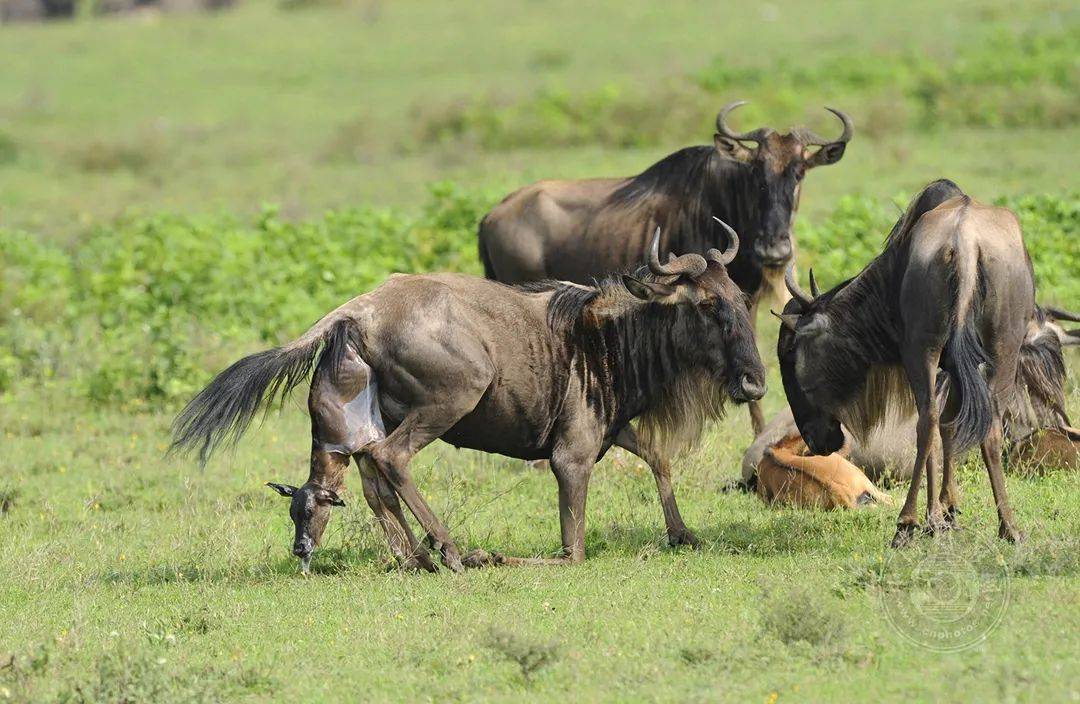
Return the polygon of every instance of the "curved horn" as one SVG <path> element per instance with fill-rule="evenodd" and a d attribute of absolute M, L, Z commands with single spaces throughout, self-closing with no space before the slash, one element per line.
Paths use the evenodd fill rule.
<path fill-rule="evenodd" d="M 811 295 L 816 299 L 820 294 L 814 274 L 812 267 L 809 270 L 809 279 L 811 291 Z"/>
<path fill-rule="evenodd" d="M 728 242 L 727 246 L 723 252 L 714 248 L 710 249 L 706 254 L 706 258 L 725 266 L 731 262 L 737 254 L 740 245 L 740 241 L 738 236 L 734 229 L 718 218 L 713 215 L 713 219 L 727 232 Z"/>
<path fill-rule="evenodd" d="M 823 146 L 834 143 L 848 143 L 853 136 L 854 130 L 853 122 L 849 116 L 842 111 L 828 107 L 824 108 L 832 113 L 843 123 L 843 131 L 840 137 L 834 140 L 824 139 L 812 131 L 808 130 L 804 131 L 806 145 Z"/>
<path fill-rule="evenodd" d="M 804 311 L 809 309 L 813 303 L 813 298 L 808 296 L 800 287 L 795 279 L 794 268 L 794 261 L 786 269 L 784 280 L 788 290 L 792 297 L 799 302 Z"/>
<path fill-rule="evenodd" d="M 1080 314 L 1073 313 L 1059 308 L 1047 306 L 1043 310 L 1056 320 L 1063 320 L 1073 322 L 1080 322 Z"/>
<path fill-rule="evenodd" d="M 665 276 L 678 276 L 683 275 L 695 277 L 703 273 L 707 268 L 707 263 L 701 255 L 690 253 L 669 259 L 668 264 L 661 264 L 659 257 L 659 244 L 661 228 L 657 226 L 651 243 L 648 261 L 649 270 L 656 275 Z"/>
<path fill-rule="evenodd" d="M 726 124 L 726 118 L 729 113 L 740 106 L 747 104 L 747 101 L 735 101 L 722 107 L 717 117 L 716 123 L 716 127 L 719 134 L 730 139 L 738 141 L 754 141 L 759 143 L 765 139 L 765 134 L 766 128 L 760 128 L 749 132 L 741 133 L 734 133 Z"/>

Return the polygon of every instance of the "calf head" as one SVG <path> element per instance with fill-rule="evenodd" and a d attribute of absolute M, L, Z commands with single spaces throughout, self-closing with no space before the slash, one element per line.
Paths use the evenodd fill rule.
<path fill-rule="evenodd" d="M 793 267 L 788 267 L 785 280 L 792 297 L 785 306 L 781 321 L 777 350 L 785 392 L 801 435 L 811 452 L 818 455 L 827 455 L 840 450 L 845 442 L 840 422 L 834 413 L 829 410 L 834 406 L 834 392 L 824 382 L 825 377 L 822 372 L 829 363 L 829 355 L 833 352 L 829 346 L 830 321 L 819 298 L 816 283 L 811 272 L 812 297 L 804 294 L 795 281 Z"/>
<path fill-rule="evenodd" d="M 709 370 L 713 377 L 724 384 L 729 396 L 738 403 L 759 400 L 766 391 L 764 367 L 757 349 L 744 294 L 728 275 L 726 266 L 736 255 L 739 245 L 738 235 L 728 225 L 716 219 L 728 234 L 729 241 L 725 250 L 710 249 L 705 255 L 687 254 L 676 257 L 671 256 L 666 264 L 660 263 L 659 252 L 660 228 L 655 231 L 648 260 L 649 277 L 623 276 L 624 285 L 636 298 L 671 305 L 678 305 L 690 312 L 684 334 L 695 336 L 684 347 L 695 357 L 694 361 Z"/>
<path fill-rule="evenodd" d="M 747 222 L 736 222 L 746 236 L 753 260 L 761 267 L 781 270 L 791 260 L 793 252 L 791 230 L 798 205 L 802 181 L 807 171 L 818 166 L 834 164 L 841 159 L 853 134 L 853 122 L 844 112 L 826 108 L 840 119 L 843 125 L 843 134 L 835 140 L 825 139 L 806 129 L 794 129 L 786 135 L 766 127 L 738 134 L 725 124 L 727 115 L 746 101 L 739 101 L 723 107 L 717 118 L 714 142 L 718 154 L 724 159 L 736 162 L 747 174 L 746 184 L 750 187 L 742 197 L 748 200 L 743 206 L 755 215 Z"/>
<path fill-rule="evenodd" d="M 280 495 L 291 499 L 290 506 L 290 515 L 295 525 L 295 532 L 292 553 L 300 559 L 302 571 L 307 572 L 314 549 L 320 542 L 330 516 L 331 507 L 346 505 L 334 490 L 326 488 L 309 481 L 301 487 L 267 482 L 267 486 L 276 491 Z"/>

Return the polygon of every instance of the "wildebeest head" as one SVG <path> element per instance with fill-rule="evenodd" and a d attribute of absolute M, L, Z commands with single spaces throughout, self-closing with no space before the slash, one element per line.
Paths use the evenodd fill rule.
<path fill-rule="evenodd" d="M 805 294 L 795 281 L 793 267 L 789 267 L 784 279 L 793 298 L 784 306 L 777 349 L 785 392 L 801 435 L 812 453 L 824 456 L 841 449 L 845 441 L 839 419 L 827 409 L 832 407 L 833 399 L 821 376 L 813 371 L 823 369 L 828 363 L 826 357 L 831 351 L 821 342 L 829 333 L 830 320 L 821 309 L 821 302 L 812 270 L 810 274 L 812 296 Z"/>
<path fill-rule="evenodd" d="M 329 519 L 331 507 L 346 505 L 334 490 L 323 487 L 309 481 L 301 487 L 267 482 L 267 486 L 276 491 L 280 495 L 291 499 L 290 514 L 295 526 L 295 533 L 292 551 L 301 561 L 301 570 L 307 573 L 312 553 L 320 541 Z"/>
<path fill-rule="evenodd" d="M 726 267 L 738 253 L 739 239 L 734 230 L 718 219 L 714 218 L 727 233 L 729 240 L 724 251 L 711 249 L 703 256 L 692 253 L 669 257 L 667 264 L 660 263 L 659 252 L 660 228 L 655 231 L 648 258 L 649 280 L 628 275 L 622 277 L 626 288 L 638 299 L 669 304 L 691 304 L 703 324 L 694 326 L 694 330 L 704 336 L 693 344 L 694 353 L 702 355 L 701 362 L 716 378 L 725 380 L 728 393 L 737 403 L 758 400 L 766 393 L 765 370 L 757 349 L 744 294 L 728 275 Z"/>
<path fill-rule="evenodd" d="M 751 173 L 748 182 L 757 192 L 746 194 L 754 202 L 746 204 L 755 213 L 748 223 L 736 223 L 747 237 L 755 259 L 760 266 L 774 269 L 781 268 L 791 260 L 793 250 L 791 229 L 799 201 L 801 184 L 807 171 L 818 166 L 834 164 L 841 159 L 853 134 L 853 122 L 844 112 L 826 107 L 843 122 L 843 133 L 835 140 L 824 139 L 808 129 L 795 129 L 785 135 L 767 127 L 741 133 L 734 132 L 726 124 L 727 115 L 746 101 L 738 101 L 725 106 L 718 115 L 714 140 L 716 150 L 722 158 L 736 162 Z M 746 232 L 751 222 L 757 226 Z"/>

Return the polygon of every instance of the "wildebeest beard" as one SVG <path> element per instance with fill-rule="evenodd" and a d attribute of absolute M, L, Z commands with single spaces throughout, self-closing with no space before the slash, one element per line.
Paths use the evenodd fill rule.
<path fill-rule="evenodd" d="M 705 325 L 718 325 L 690 305 L 640 301 L 628 292 L 619 277 L 609 277 L 590 287 L 552 281 L 523 284 L 520 289 L 539 292 L 552 291 L 548 307 L 548 324 L 558 338 L 569 340 L 573 358 L 565 360 L 586 391 L 589 404 L 615 432 L 634 419 L 642 443 L 671 458 L 696 444 L 708 423 L 722 418 L 730 380 L 740 378 L 729 362 L 720 370 L 705 368 L 697 347 L 702 344 Z M 643 281 L 657 281 L 657 277 L 642 268 L 633 275 Z"/>

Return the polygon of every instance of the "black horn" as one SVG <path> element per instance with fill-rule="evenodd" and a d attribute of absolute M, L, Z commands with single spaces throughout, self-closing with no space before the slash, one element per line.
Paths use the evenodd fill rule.
<path fill-rule="evenodd" d="M 730 139 L 738 141 L 754 141 L 759 143 L 765 139 L 769 130 L 766 128 L 760 128 L 749 132 L 741 133 L 734 133 L 726 124 L 726 117 L 733 110 L 743 105 L 747 104 L 747 101 L 737 101 L 725 105 L 720 111 L 717 117 L 716 123 L 716 127 L 719 134 Z"/>
<path fill-rule="evenodd" d="M 695 277 L 703 273 L 707 268 L 707 263 L 701 255 L 690 253 L 679 256 L 669 260 L 667 264 L 662 264 L 659 259 L 659 253 L 660 227 L 658 226 L 655 231 L 652 241 L 647 265 L 654 274 L 662 276 L 676 276 L 683 275 Z"/>
<path fill-rule="evenodd" d="M 853 135 L 854 131 L 853 121 L 845 112 L 829 107 L 824 108 L 831 112 L 839 118 L 843 125 L 843 131 L 840 137 L 834 140 L 826 139 L 809 130 L 805 130 L 805 143 L 808 145 L 823 146 L 835 143 L 845 143 L 849 142 Z"/>
<path fill-rule="evenodd" d="M 718 218 L 713 215 L 713 219 L 726 231 L 728 238 L 728 242 L 724 251 L 713 248 L 706 253 L 706 258 L 725 266 L 731 262 L 737 254 L 740 245 L 740 241 L 738 236 L 734 229 Z"/>
<path fill-rule="evenodd" d="M 1048 306 L 1043 309 L 1051 317 L 1056 320 L 1063 320 L 1073 322 L 1080 322 L 1080 314 L 1070 312 L 1063 309 Z"/>
<path fill-rule="evenodd" d="M 820 294 L 814 274 L 812 268 L 809 269 L 809 279 L 811 291 L 811 294 L 815 300 Z"/>
<path fill-rule="evenodd" d="M 807 295 L 800 287 L 795 278 L 794 267 L 794 262 L 787 267 L 784 279 L 788 290 L 794 299 L 798 301 L 804 311 L 808 310 L 813 304 L 813 298 Z"/>

